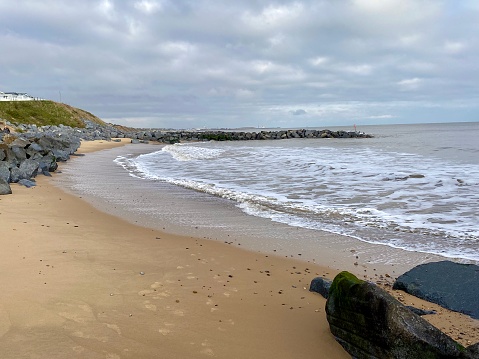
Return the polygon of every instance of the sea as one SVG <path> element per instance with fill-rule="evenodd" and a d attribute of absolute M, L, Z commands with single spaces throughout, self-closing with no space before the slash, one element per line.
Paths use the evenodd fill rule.
<path fill-rule="evenodd" d="M 371 134 L 373 138 L 329 139 L 297 139 L 254 141 L 222 141 L 198 142 L 164 145 L 131 145 L 94 153 L 69 161 L 62 169 L 63 174 L 57 179 L 61 186 L 90 200 L 99 208 L 141 225 L 177 233 L 241 244 L 247 248 L 313 259 L 322 252 L 339 248 L 345 253 L 365 252 L 368 245 L 375 247 L 375 260 L 387 263 L 402 260 L 412 253 L 421 254 L 422 258 L 448 258 L 466 262 L 479 263 L 479 122 L 456 123 L 362 126 L 356 130 Z M 347 127 L 328 127 L 332 130 L 353 130 Z"/>

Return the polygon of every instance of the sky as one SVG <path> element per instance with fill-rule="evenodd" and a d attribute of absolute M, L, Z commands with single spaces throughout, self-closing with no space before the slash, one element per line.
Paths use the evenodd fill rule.
<path fill-rule="evenodd" d="M 345 126 L 375 124 L 479 121 L 479 0 L 306 0 L 302 1 L 218 0 L 0 0 L 0 92 L 25 92 L 29 95 L 66 103 L 91 112 L 108 122 L 136 127 L 172 128 L 303 127 Z"/>

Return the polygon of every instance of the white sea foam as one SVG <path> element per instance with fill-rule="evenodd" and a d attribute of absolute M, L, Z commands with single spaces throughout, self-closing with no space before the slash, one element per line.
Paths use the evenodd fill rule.
<path fill-rule="evenodd" d="M 173 158 L 179 161 L 187 161 L 198 160 L 213 159 L 219 157 L 224 151 L 220 149 L 212 149 L 200 147 L 192 146 L 185 146 L 181 144 L 176 144 L 172 145 L 167 145 L 162 148 L 162 151 L 171 154 Z M 149 156 L 148 154 L 143 156 Z"/>
<path fill-rule="evenodd" d="M 256 142 L 251 144 L 216 142 L 166 146 L 160 151 L 130 159 L 120 158 L 116 161 L 134 175 L 146 179 L 165 182 L 235 201 L 242 210 L 249 214 L 300 227 L 325 230 L 350 236 L 366 241 L 411 250 L 428 252 L 479 260 L 479 209 L 477 205 L 479 198 L 479 165 L 445 160 L 419 154 L 364 146 L 364 142 L 341 143 L 325 146 L 324 142 L 303 140 L 299 141 Z"/>

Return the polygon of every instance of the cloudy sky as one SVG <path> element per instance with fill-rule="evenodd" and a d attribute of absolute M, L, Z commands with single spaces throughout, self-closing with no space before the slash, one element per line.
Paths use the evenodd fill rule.
<path fill-rule="evenodd" d="M 0 0 L 0 91 L 26 92 L 31 95 L 64 102 L 91 112 L 110 122 L 138 127 L 165 127 L 180 128 L 262 126 L 271 127 L 293 127 L 428 122 L 479 121 L 479 0 L 306 0 L 302 1 L 218 0 Z"/>

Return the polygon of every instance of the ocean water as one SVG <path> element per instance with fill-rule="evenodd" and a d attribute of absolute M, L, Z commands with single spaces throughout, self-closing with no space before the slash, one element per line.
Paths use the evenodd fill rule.
<path fill-rule="evenodd" d="M 299 139 L 268 141 L 208 142 L 167 145 L 162 147 L 150 146 L 148 153 L 121 153 L 114 158 L 113 163 L 137 182 L 133 186 L 150 184 L 149 191 L 171 192 L 174 187 L 181 193 L 181 201 L 194 201 L 215 206 L 233 206 L 247 216 L 264 219 L 260 223 L 273 222 L 314 232 L 324 231 L 344 236 L 357 241 L 382 245 L 410 252 L 428 253 L 451 258 L 479 261 L 479 123 L 451 123 L 441 124 L 368 126 L 358 129 L 375 136 L 370 139 Z M 193 226 L 222 225 L 221 210 L 212 218 L 192 218 L 176 209 L 172 220 Z M 143 216 L 158 210 L 138 199 Z M 95 191 L 84 182 L 73 185 L 78 191 Z M 168 205 L 160 211 L 168 214 Z M 105 191 L 94 196 L 104 196 Z"/>

